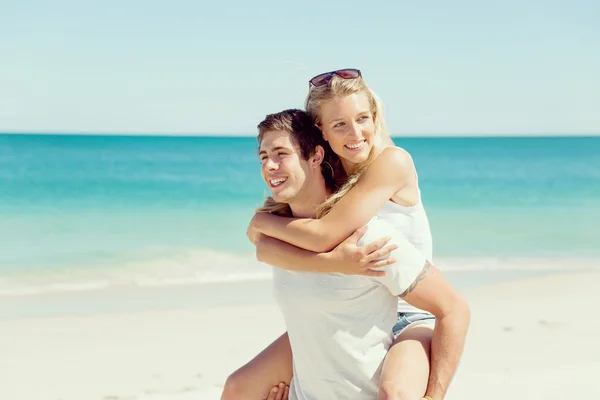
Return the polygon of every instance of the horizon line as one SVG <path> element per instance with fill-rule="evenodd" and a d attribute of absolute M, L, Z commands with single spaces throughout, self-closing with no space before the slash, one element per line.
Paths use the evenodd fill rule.
<path fill-rule="evenodd" d="M 243 133 L 185 133 L 147 132 L 95 132 L 91 131 L 87 132 L 80 132 L 24 131 L 0 131 L 0 135 L 29 136 L 102 136 L 125 137 L 195 137 L 218 138 L 255 138 L 257 134 Z M 529 132 L 507 133 L 496 132 L 492 133 L 461 133 L 452 132 L 448 133 L 409 133 L 389 134 L 393 138 L 400 138 L 404 137 L 415 138 L 471 137 L 476 138 L 497 137 L 591 137 L 600 136 L 600 132 Z"/>

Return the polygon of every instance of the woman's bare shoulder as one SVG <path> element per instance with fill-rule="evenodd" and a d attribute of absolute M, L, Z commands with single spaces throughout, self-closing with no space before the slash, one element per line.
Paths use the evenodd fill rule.
<path fill-rule="evenodd" d="M 395 146 L 388 146 L 379 151 L 369 168 L 378 171 L 386 170 L 387 171 L 394 171 L 398 173 L 404 173 L 413 171 L 414 167 L 412 156 L 403 148 Z"/>

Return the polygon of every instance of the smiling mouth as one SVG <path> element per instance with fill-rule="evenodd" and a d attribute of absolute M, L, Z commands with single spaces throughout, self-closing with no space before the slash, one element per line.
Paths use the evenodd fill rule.
<path fill-rule="evenodd" d="M 286 178 L 279 177 L 281 178 L 273 178 L 269 179 L 269 183 L 272 188 L 275 188 L 280 186 L 288 180 L 287 176 Z"/>
<path fill-rule="evenodd" d="M 361 142 L 352 144 L 345 144 L 344 147 L 352 151 L 356 151 L 361 149 L 365 146 L 366 142 L 367 141 L 363 139 Z"/>

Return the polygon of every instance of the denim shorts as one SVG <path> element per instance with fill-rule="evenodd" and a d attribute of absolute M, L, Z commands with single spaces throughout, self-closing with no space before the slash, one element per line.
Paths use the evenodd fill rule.
<path fill-rule="evenodd" d="M 435 324 L 435 316 L 429 313 L 419 312 L 398 312 L 398 319 L 392 330 L 395 339 L 405 328 L 414 323 L 424 323 L 431 326 Z"/>

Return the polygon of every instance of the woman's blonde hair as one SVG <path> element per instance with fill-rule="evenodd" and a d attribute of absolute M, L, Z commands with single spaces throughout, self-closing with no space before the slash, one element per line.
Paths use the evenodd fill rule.
<path fill-rule="evenodd" d="M 273 214 L 278 216 L 291 217 L 293 216 L 292 211 L 288 203 L 281 203 L 276 201 L 269 195 L 265 200 L 263 205 L 255 210 L 255 212 L 265 212 Z"/>
<path fill-rule="evenodd" d="M 336 203 L 355 186 L 361 176 L 371 163 L 383 147 L 394 144 L 390 137 L 384 120 L 382 103 L 375 93 L 369 88 L 362 77 L 350 79 L 344 79 L 334 75 L 328 84 L 311 88 L 306 99 L 305 106 L 307 111 L 318 126 L 322 128 L 321 112 L 321 108 L 324 103 L 335 98 L 344 97 L 355 94 L 364 94 L 368 99 L 375 126 L 375 142 L 366 160 L 360 163 L 348 177 L 343 185 L 339 189 L 323 203 L 319 207 L 317 211 L 317 219 L 327 214 Z"/>

